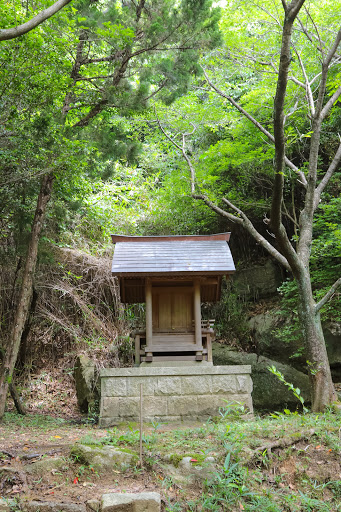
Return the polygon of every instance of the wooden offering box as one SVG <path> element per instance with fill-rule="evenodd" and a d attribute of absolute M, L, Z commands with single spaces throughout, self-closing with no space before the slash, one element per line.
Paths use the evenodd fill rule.
<path fill-rule="evenodd" d="M 226 278 L 236 270 L 228 244 L 230 232 L 212 235 L 136 237 L 116 235 L 112 235 L 112 240 L 116 244 L 112 267 L 112 274 L 119 277 L 122 303 L 135 303 L 146 302 L 146 330 L 135 333 L 135 363 L 159 361 L 212 361 L 211 342 L 214 335 L 213 326 L 215 320 L 201 320 L 201 303 L 220 300 L 221 280 L 225 274 Z"/>

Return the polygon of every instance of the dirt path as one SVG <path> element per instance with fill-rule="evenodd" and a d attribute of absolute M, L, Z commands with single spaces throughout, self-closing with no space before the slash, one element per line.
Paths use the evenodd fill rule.
<path fill-rule="evenodd" d="M 165 502 L 176 501 L 183 494 L 181 489 L 167 481 L 161 471 L 154 465 L 152 469 L 146 465 L 143 469 L 136 467 L 125 472 L 121 472 L 115 469 L 101 473 L 96 472 L 93 468 L 78 463 L 70 457 L 70 449 L 75 443 L 91 437 L 95 443 L 108 436 L 108 431 L 92 426 L 53 425 L 44 427 L 40 426 L 15 426 L 8 424 L 0 426 L 0 495 L 6 499 L 18 498 L 26 500 L 59 501 L 77 503 L 84 503 L 89 500 L 98 499 L 105 493 L 128 492 L 159 492 Z"/>

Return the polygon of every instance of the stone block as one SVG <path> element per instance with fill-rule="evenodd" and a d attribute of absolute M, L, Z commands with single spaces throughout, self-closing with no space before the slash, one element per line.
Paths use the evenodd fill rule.
<path fill-rule="evenodd" d="M 153 492 L 146 492 L 144 493 L 108 493 L 102 495 L 101 506 L 101 512 L 160 512 L 161 504 L 160 494 Z"/>
<path fill-rule="evenodd" d="M 198 416 L 215 416 L 219 415 L 219 409 L 224 403 L 222 397 L 211 395 L 203 395 L 199 396 L 198 395 L 197 412 Z"/>
<path fill-rule="evenodd" d="M 236 393 L 237 391 L 237 386 L 236 377 L 233 375 L 216 375 L 212 376 L 212 391 L 214 394 L 227 393 Z"/>
<path fill-rule="evenodd" d="M 212 380 L 211 376 L 207 375 L 202 375 L 204 376 L 199 376 L 181 377 L 181 393 L 184 395 L 195 395 L 208 394 L 212 392 Z"/>
<path fill-rule="evenodd" d="M 197 415 L 198 400 L 198 396 L 188 395 L 189 396 L 171 397 L 167 397 L 168 407 L 168 414 L 176 416 L 180 415 L 181 416 L 192 417 Z"/>
<path fill-rule="evenodd" d="M 67 503 L 54 501 L 30 501 L 24 504 L 24 510 L 28 512 L 38 512 L 36 511 L 43 512 L 86 512 L 86 508 L 84 504 Z"/>
<path fill-rule="evenodd" d="M 156 397 L 151 396 L 143 398 L 143 416 L 163 416 L 167 415 L 167 397 Z"/>
<path fill-rule="evenodd" d="M 115 426 L 119 424 L 122 420 L 121 418 L 117 417 L 104 417 L 100 416 L 99 421 L 99 427 L 102 428 L 107 428 Z"/>
<path fill-rule="evenodd" d="M 88 500 L 86 503 L 86 512 L 99 512 L 100 508 L 100 501 L 96 499 L 91 499 L 93 500 Z"/>
<path fill-rule="evenodd" d="M 113 378 L 106 378 L 102 379 L 101 388 L 101 396 L 103 397 L 107 396 L 114 397 L 127 396 L 127 379 L 124 377 L 115 377 Z"/>
<path fill-rule="evenodd" d="M 141 377 L 132 377 L 127 380 L 127 391 L 126 395 L 132 397 L 140 397 L 140 384 L 142 384 L 142 390 L 143 396 L 150 396 L 154 395 L 154 390 L 156 383 L 156 379 L 152 377 L 150 378 L 145 376 Z"/>
<path fill-rule="evenodd" d="M 157 379 L 156 385 L 154 391 L 155 395 L 181 395 L 181 377 L 165 376 Z"/>
<path fill-rule="evenodd" d="M 218 407 L 227 407 L 229 403 L 230 404 L 236 404 L 244 405 L 249 411 L 249 412 L 253 413 L 253 409 L 252 400 L 251 396 L 247 394 L 226 394 L 225 396 L 221 395 L 220 396 L 216 396 Z"/>
<path fill-rule="evenodd" d="M 239 393 L 251 393 L 252 391 L 252 380 L 250 376 L 251 375 L 237 375 L 236 378 L 236 391 Z"/>
<path fill-rule="evenodd" d="M 140 405 L 140 400 L 139 398 L 131 397 L 128 397 L 124 398 L 119 398 L 119 417 L 123 420 L 129 418 L 133 418 L 137 419 L 139 417 Z"/>
<path fill-rule="evenodd" d="M 115 397 L 102 397 L 101 402 L 101 415 L 104 417 L 118 417 L 119 415 L 119 398 Z"/>

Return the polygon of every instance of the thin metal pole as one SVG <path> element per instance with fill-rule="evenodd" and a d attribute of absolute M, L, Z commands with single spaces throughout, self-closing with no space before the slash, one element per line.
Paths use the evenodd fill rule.
<path fill-rule="evenodd" d="M 142 448 L 143 428 L 143 386 L 141 382 L 140 384 L 140 465 L 141 469 L 143 467 Z"/>

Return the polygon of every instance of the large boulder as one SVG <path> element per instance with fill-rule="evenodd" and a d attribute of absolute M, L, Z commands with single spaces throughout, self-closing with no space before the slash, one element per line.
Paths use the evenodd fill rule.
<path fill-rule="evenodd" d="M 327 350 L 331 369 L 333 380 L 336 382 L 341 382 L 341 323 L 337 322 L 329 322 L 323 326 L 324 333 Z"/>
<path fill-rule="evenodd" d="M 254 407 L 259 410 L 277 410 L 286 407 L 296 407 L 300 410 L 302 406 L 298 400 L 279 379 L 266 368 L 274 366 L 283 374 L 287 382 L 291 383 L 300 389 L 301 393 L 306 403 L 310 401 L 310 391 L 309 376 L 297 370 L 286 364 L 252 353 L 248 353 L 235 351 L 226 346 L 219 343 L 213 343 L 213 363 L 216 365 L 251 365 L 252 369 L 253 390 L 252 397 Z"/>
<path fill-rule="evenodd" d="M 253 300 L 270 296 L 276 294 L 278 288 L 283 280 L 283 272 L 280 266 L 271 260 L 267 260 L 264 265 L 255 265 L 251 267 L 237 270 L 233 278 L 233 284 L 236 291 L 240 296 L 242 296 L 248 300 Z"/>
<path fill-rule="evenodd" d="M 77 399 L 80 410 L 85 413 L 94 411 L 96 407 L 96 402 L 99 398 L 99 393 L 97 387 L 97 378 L 95 364 L 89 357 L 84 354 L 79 354 L 76 359 L 76 363 L 74 369 L 74 376 L 76 388 Z"/>
<path fill-rule="evenodd" d="M 298 335 L 296 341 L 285 342 L 285 339 L 279 339 L 276 335 L 277 330 L 283 328 L 290 319 L 285 319 L 278 314 L 278 310 L 275 308 L 253 316 L 249 318 L 248 324 L 259 353 L 270 358 L 293 367 L 304 372 L 307 370 L 306 356 L 302 350 L 302 341 Z M 323 329 L 332 375 L 334 382 L 341 382 L 341 323 L 335 322 L 330 322 L 323 325 Z"/>
<path fill-rule="evenodd" d="M 119 449 L 112 446 L 91 446 L 80 444 L 75 444 L 71 450 L 71 456 L 78 462 L 92 467 L 99 472 L 106 471 L 114 468 L 121 471 L 125 471 L 130 468 L 136 466 L 138 459 L 137 454 L 130 450 L 125 448 Z"/>
<path fill-rule="evenodd" d="M 203 455 L 198 455 L 182 456 L 175 454 L 171 454 L 165 458 L 165 463 L 161 464 L 164 475 L 165 474 L 172 479 L 172 481 L 181 486 L 191 486 L 199 484 L 202 485 L 204 481 L 208 482 L 214 479 L 217 471 L 217 465 L 214 457 L 203 457 Z"/>

